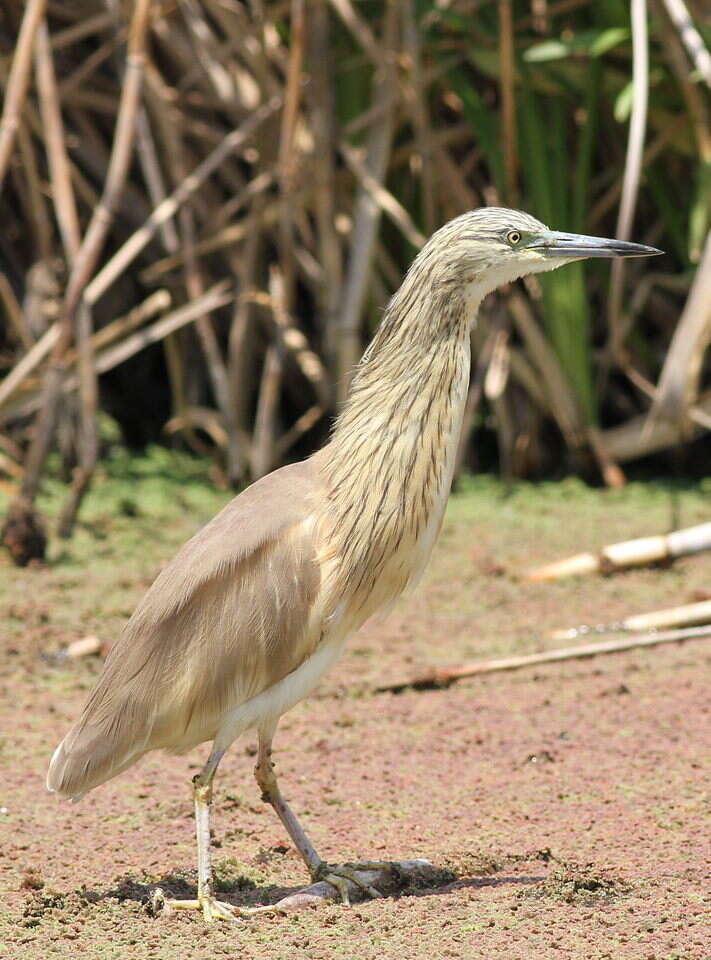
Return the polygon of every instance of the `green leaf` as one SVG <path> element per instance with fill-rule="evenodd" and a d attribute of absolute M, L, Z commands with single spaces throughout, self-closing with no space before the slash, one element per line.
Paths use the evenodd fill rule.
<path fill-rule="evenodd" d="M 633 85 L 631 81 L 620 91 L 615 100 L 614 107 L 614 114 L 615 118 L 619 123 L 623 123 L 627 121 L 631 113 L 633 94 Z"/>
<path fill-rule="evenodd" d="M 523 59 L 529 63 L 542 62 L 546 62 L 565 58 L 571 55 L 572 49 L 571 44 L 566 44 L 559 40 L 548 40 L 530 47 L 523 55 Z"/>
<path fill-rule="evenodd" d="M 596 57 L 602 56 L 610 50 L 626 41 L 630 38 L 630 30 L 620 27 L 613 27 L 600 32 L 590 45 L 589 50 L 591 56 Z"/>
<path fill-rule="evenodd" d="M 597 57 L 601 56 L 621 43 L 629 39 L 630 33 L 628 29 L 620 27 L 613 27 L 601 30 L 584 30 L 572 35 L 569 39 L 550 39 L 534 45 L 524 53 L 523 59 L 528 62 L 546 62 L 563 59 L 573 56 L 584 56 Z"/>

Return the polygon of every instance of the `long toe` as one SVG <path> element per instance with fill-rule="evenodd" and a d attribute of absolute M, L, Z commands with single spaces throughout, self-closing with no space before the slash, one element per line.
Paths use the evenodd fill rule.
<path fill-rule="evenodd" d="M 346 905 L 350 905 L 350 893 L 348 883 L 349 882 L 372 898 L 376 899 L 383 897 L 382 893 L 369 882 L 368 878 L 362 875 L 375 872 L 380 872 L 391 864 L 351 864 L 340 866 L 335 866 L 323 863 L 317 872 L 315 879 L 325 880 L 337 890 L 341 897 L 342 902 Z"/>
<path fill-rule="evenodd" d="M 151 900 L 151 911 L 155 916 L 163 912 L 167 914 L 174 910 L 181 911 L 192 910 L 201 911 L 206 922 L 210 923 L 216 920 L 232 920 L 250 917 L 261 914 L 274 914 L 279 911 L 271 906 L 247 907 L 240 907 L 218 899 L 210 895 L 205 895 L 198 899 L 187 899 L 183 900 L 166 898 L 160 888 L 155 891 Z"/>

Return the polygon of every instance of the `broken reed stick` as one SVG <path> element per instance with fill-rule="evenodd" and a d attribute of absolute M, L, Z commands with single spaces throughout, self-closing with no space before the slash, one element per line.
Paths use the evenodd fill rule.
<path fill-rule="evenodd" d="M 618 632 L 637 632 L 684 626 L 695 624 L 711 624 L 711 599 L 682 606 L 657 610 L 631 616 L 617 622 L 597 625 L 583 625 L 573 628 L 553 630 L 546 635 L 550 638 L 557 641 L 570 640 L 582 635 Z"/>
<path fill-rule="evenodd" d="M 468 663 L 461 666 L 437 668 L 411 679 L 376 687 L 376 692 L 400 692 L 409 688 L 423 690 L 447 687 L 459 679 L 484 674 L 514 670 L 536 665 L 576 659 L 583 659 L 600 655 L 676 642 L 711 637 L 711 624 L 706 625 L 632 636 L 620 640 L 604 641 L 568 648 L 545 651 L 535 654 Z"/>
<path fill-rule="evenodd" d="M 598 553 L 581 553 L 556 562 L 532 569 L 525 574 L 524 579 L 531 582 L 538 582 L 559 579 L 567 576 L 594 573 L 608 574 L 626 568 L 652 564 L 711 549 L 711 523 L 705 523 L 696 526 L 676 531 L 669 534 L 646 537 L 617 543 L 605 547 Z"/>

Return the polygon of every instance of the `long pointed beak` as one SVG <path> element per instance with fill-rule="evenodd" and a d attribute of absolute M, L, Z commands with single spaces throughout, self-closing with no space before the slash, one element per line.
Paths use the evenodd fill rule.
<path fill-rule="evenodd" d="M 611 258 L 626 257 L 639 257 L 661 255 L 664 251 L 649 246 L 618 240 L 553 231 L 549 231 L 536 237 L 528 246 L 551 258 L 570 259 L 577 259 L 597 257 Z"/>

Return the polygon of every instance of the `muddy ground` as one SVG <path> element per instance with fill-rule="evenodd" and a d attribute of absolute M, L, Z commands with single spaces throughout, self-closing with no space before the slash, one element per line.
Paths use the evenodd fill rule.
<path fill-rule="evenodd" d="M 427 858 L 443 869 L 431 887 L 412 887 L 386 899 L 206 927 L 195 915 L 151 919 L 144 906 L 155 884 L 184 895 L 194 889 L 193 835 L 188 782 L 205 757 L 205 749 L 183 757 L 154 756 L 74 806 L 45 793 L 43 779 L 49 754 L 78 712 L 100 666 L 96 659 L 64 663 L 54 655 L 67 641 L 90 633 L 112 637 L 161 563 L 228 495 L 211 492 L 198 470 L 175 473 L 172 460 L 117 465 L 94 489 L 78 538 L 53 550 L 48 567 L 21 571 L 0 565 L 0 808 L 1 958 L 243 958 L 383 960 L 429 958 L 707 960 L 711 955 L 709 794 L 711 644 L 702 640 L 461 682 L 448 690 L 376 695 L 373 686 L 428 666 L 546 648 L 546 628 L 614 620 L 633 612 L 702 599 L 711 593 L 711 555 L 689 558 L 667 568 L 547 585 L 521 584 L 516 575 L 533 561 L 669 528 L 671 497 L 665 488 L 649 484 L 613 494 L 590 491 L 575 483 L 517 488 L 506 500 L 490 481 L 469 482 L 455 495 L 429 572 L 415 594 L 402 600 L 387 620 L 366 625 L 316 695 L 284 717 L 275 743 L 282 786 L 322 856 L 330 860 Z M 236 744 L 220 766 L 214 816 L 215 856 L 223 897 L 236 904 L 269 903 L 306 882 L 305 872 L 272 812 L 261 803 L 252 775 L 254 744 L 249 737 Z M 676 492 L 677 521 L 687 525 L 709 518 L 709 483 Z"/>

